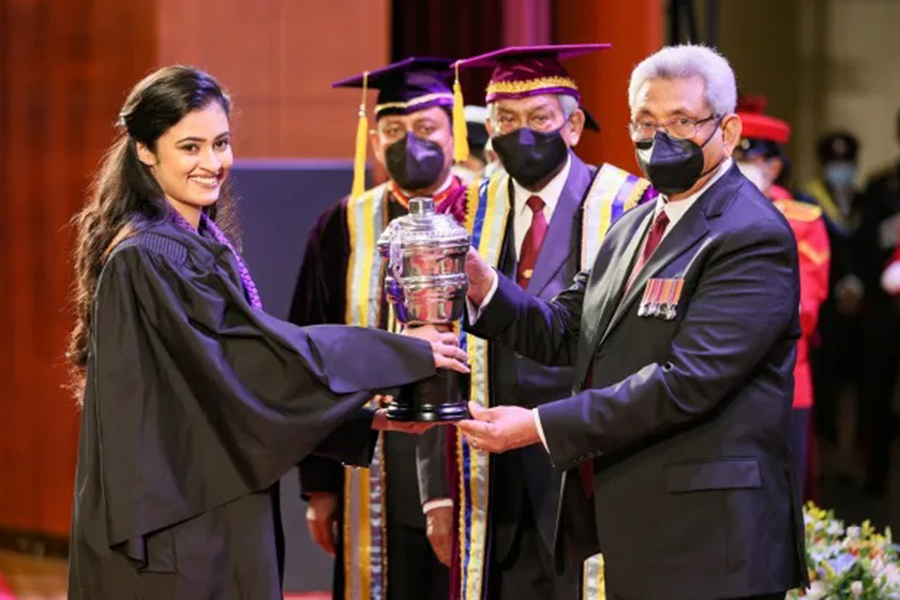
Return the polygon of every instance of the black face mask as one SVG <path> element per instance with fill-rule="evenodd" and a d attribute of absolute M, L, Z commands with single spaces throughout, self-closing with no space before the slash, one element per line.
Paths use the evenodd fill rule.
<path fill-rule="evenodd" d="M 521 128 L 503 135 L 492 138 L 492 145 L 507 172 L 524 187 L 531 187 L 555 171 L 565 161 L 568 154 L 568 147 L 562 137 L 559 130 L 548 132 L 539 132 L 529 128 Z"/>
<path fill-rule="evenodd" d="M 411 133 L 407 133 L 406 137 L 388 146 L 385 152 L 386 168 L 392 179 L 403 189 L 409 191 L 417 191 L 435 184 L 440 176 L 445 164 L 445 157 L 442 147 L 433 141 L 421 139 Z"/>
<path fill-rule="evenodd" d="M 669 195 L 685 192 L 695 185 L 698 180 L 716 168 L 718 164 L 707 171 L 703 171 L 704 162 L 703 149 L 710 140 L 718 127 L 718 122 L 716 127 L 701 146 L 689 139 L 677 139 L 670 137 L 665 131 L 657 131 L 653 139 L 639 141 L 635 143 L 638 164 L 656 190 L 662 194 Z"/>

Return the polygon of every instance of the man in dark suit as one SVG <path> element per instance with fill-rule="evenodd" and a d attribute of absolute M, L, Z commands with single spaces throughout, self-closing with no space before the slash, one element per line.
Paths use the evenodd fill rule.
<path fill-rule="evenodd" d="M 583 225 L 608 220 L 647 196 L 649 183 L 606 164 L 600 176 L 596 167 L 586 164 L 573 152 L 586 122 L 575 83 L 561 64 L 562 59 L 607 47 L 601 43 L 504 49 L 460 61 L 460 66 L 489 66 L 495 68 L 487 89 L 488 129 L 506 171 L 477 187 L 478 204 L 466 196 L 440 207 L 453 213 L 461 223 L 475 223 L 474 214 L 490 215 L 495 208 L 506 214 L 491 231 L 473 232 L 485 256 L 497 256 L 496 268 L 534 296 L 549 300 L 567 287 L 583 265 Z M 452 469 L 458 492 L 456 500 L 469 509 L 449 531 L 462 531 L 463 557 L 454 564 L 451 598 L 499 600 L 576 600 L 577 581 L 554 576 L 552 546 L 560 479 L 542 448 L 531 446 L 493 457 L 483 456 Z M 468 397 L 480 405 L 514 404 L 530 408 L 568 396 L 572 377 L 571 367 L 543 366 L 495 343 L 487 349 L 486 386 L 480 387 L 474 378 Z M 429 523 L 437 525 L 443 501 L 426 502 L 447 490 L 446 443 L 437 442 L 425 453 L 421 444 L 419 476 Z M 468 493 L 482 466 L 488 493 Z M 620 207 L 600 201 L 602 197 L 613 198 L 622 187 Z M 597 245 L 592 245 L 586 267 L 591 264 Z"/>
<path fill-rule="evenodd" d="M 469 331 L 500 342 L 543 364 L 574 367 L 573 396 L 530 410 L 518 407 L 472 408 L 474 419 L 459 424 L 472 445 L 495 453 L 541 443 L 557 469 L 565 471 L 555 546 L 556 566 L 575 576 L 585 558 L 600 550 L 605 556 L 607 596 L 611 599 L 721 600 L 727 598 L 783 598 L 786 591 L 806 582 L 802 521 L 789 445 L 795 347 L 800 333 L 798 260 L 794 237 L 786 220 L 736 168 L 730 157 L 741 136 L 734 75 L 726 60 L 710 48 L 680 45 L 661 50 L 635 67 L 630 84 L 631 130 L 640 164 L 661 198 L 625 214 L 609 231 L 591 271 L 580 274 L 572 287 L 550 302 L 530 296 L 470 252 Z"/>

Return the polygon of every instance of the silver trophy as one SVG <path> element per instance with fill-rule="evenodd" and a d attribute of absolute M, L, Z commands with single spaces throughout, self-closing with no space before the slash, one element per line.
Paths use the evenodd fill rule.
<path fill-rule="evenodd" d="M 387 299 L 393 305 L 398 322 L 408 325 L 430 324 L 443 331 L 451 331 L 464 310 L 467 287 L 466 257 L 470 244 L 470 234 L 449 214 L 435 214 L 433 200 L 429 198 L 413 198 L 409 204 L 409 214 L 391 221 L 378 241 L 379 250 L 388 265 L 384 283 Z M 451 421 L 467 418 L 468 412 L 462 394 L 464 375 L 448 369 L 439 369 L 435 376 L 404 388 L 388 409 L 388 418 L 404 421 Z"/>

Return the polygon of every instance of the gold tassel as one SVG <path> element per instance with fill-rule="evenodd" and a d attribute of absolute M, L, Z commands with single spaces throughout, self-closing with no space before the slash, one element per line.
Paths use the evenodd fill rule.
<path fill-rule="evenodd" d="M 463 96 L 459 79 L 459 70 L 458 63 L 454 63 L 455 71 L 455 79 L 453 87 L 453 106 L 452 111 L 454 143 L 454 161 L 458 162 L 462 162 L 467 160 L 469 156 L 469 147 L 467 137 L 467 130 L 465 117 Z"/>
<path fill-rule="evenodd" d="M 368 139 L 368 127 L 366 111 L 366 99 L 368 71 L 363 73 L 363 80 L 362 97 L 359 109 L 359 118 L 356 139 L 353 173 L 353 180 L 351 192 L 351 198 L 356 198 L 362 195 L 365 191 L 365 180 L 366 154 Z"/>

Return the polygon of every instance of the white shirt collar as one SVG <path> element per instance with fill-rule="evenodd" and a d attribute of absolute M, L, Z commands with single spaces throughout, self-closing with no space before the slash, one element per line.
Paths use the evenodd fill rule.
<path fill-rule="evenodd" d="M 532 196 L 538 196 L 545 202 L 544 213 L 549 218 L 553 213 L 566 183 L 571 167 L 571 152 L 567 157 L 566 162 L 562 170 L 555 176 L 540 190 L 535 192 L 528 190 L 522 186 L 513 177 L 514 201 L 514 207 L 517 215 L 521 215 L 527 208 L 527 200 Z"/>
<path fill-rule="evenodd" d="M 728 157 L 719 166 L 714 174 L 701 189 L 684 199 L 670 203 L 667 198 L 662 195 L 658 196 L 656 206 L 654 212 L 654 216 L 659 214 L 660 211 L 664 210 L 669 218 L 669 224 L 666 229 L 666 232 L 670 231 L 678 220 L 687 212 L 695 202 L 731 168 L 733 162 L 732 158 Z"/>

